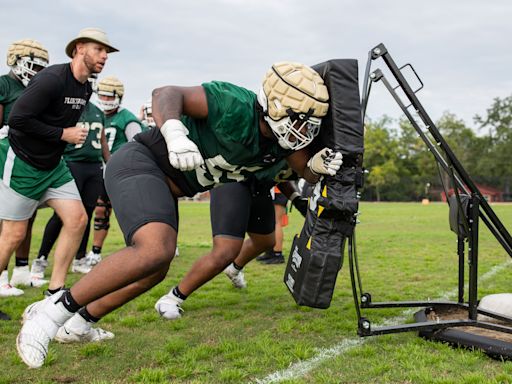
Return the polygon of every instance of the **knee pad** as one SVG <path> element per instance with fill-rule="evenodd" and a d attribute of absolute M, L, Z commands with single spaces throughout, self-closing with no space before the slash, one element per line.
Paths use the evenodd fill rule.
<path fill-rule="evenodd" d="M 97 230 L 108 230 L 110 226 L 109 221 L 109 215 L 106 215 L 106 217 L 102 218 L 95 217 L 94 222 L 94 229 Z"/>

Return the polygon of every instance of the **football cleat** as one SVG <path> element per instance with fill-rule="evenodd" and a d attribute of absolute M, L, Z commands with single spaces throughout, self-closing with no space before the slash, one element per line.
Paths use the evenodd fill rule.
<path fill-rule="evenodd" d="M 235 288 L 242 289 L 247 287 L 247 283 L 246 283 L 243 271 L 235 268 L 232 263 L 225 268 L 224 272 L 228 277 L 230 279 L 232 283 Z"/>
<path fill-rule="evenodd" d="M 280 255 L 275 255 L 272 257 L 261 261 L 262 264 L 281 264 L 285 262 L 284 257 L 282 254 Z"/>
<path fill-rule="evenodd" d="M 38 277 L 41 279 L 45 278 L 44 277 L 45 269 L 46 269 L 48 265 L 48 261 L 46 259 L 42 258 L 38 258 L 32 261 L 31 274 L 36 277 Z"/>
<path fill-rule="evenodd" d="M 9 297 L 20 296 L 24 294 L 24 291 L 15 287 L 14 287 L 8 283 L 0 285 L 0 297 Z"/>
<path fill-rule="evenodd" d="M 53 295 L 47 290 L 45 290 L 43 294 L 45 298 L 43 300 L 37 301 L 27 306 L 24 311 L 22 315 L 22 319 L 21 322 L 22 324 L 27 320 L 32 317 L 37 313 L 37 311 L 47 299 L 51 297 Z"/>
<path fill-rule="evenodd" d="M 13 269 L 12 276 L 10 281 L 10 285 L 14 286 L 21 285 L 27 286 L 31 286 L 31 275 L 28 264 L 27 266 L 15 266 Z"/>
<path fill-rule="evenodd" d="M 99 327 L 93 328 L 91 323 L 86 321 L 81 315 L 77 313 L 62 326 L 56 333 L 55 340 L 61 343 L 73 343 L 92 342 L 96 342 L 113 339 L 115 335 L 111 332 L 105 330 Z"/>
<path fill-rule="evenodd" d="M 1 311 L 0 312 L 0 320 L 6 321 L 11 320 L 11 317 L 7 314 Z"/>
<path fill-rule="evenodd" d="M 184 311 L 181 307 L 183 300 L 175 296 L 172 291 L 168 294 L 163 296 L 156 302 L 155 307 L 156 311 L 158 312 L 160 316 L 166 319 L 171 320 L 177 319 L 181 317 Z"/>
<path fill-rule="evenodd" d="M 24 323 L 16 340 L 17 350 L 19 355 L 25 364 L 31 368 L 38 368 L 43 365 L 47 355 L 49 342 L 55 337 L 59 328 L 69 319 L 73 316 L 73 313 L 67 311 L 62 303 L 58 301 L 66 291 L 62 290 L 48 298 L 41 304 L 37 306 L 37 310 L 34 311 L 34 315 L 29 317 Z"/>
<path fill-rule="evenodd" d="M 71 271 L 74 273 L 80 273 L 87 274 L 92 268 L 92 267 L 88 262 L 85 256 L 84 258 L 80 259 L 76 259 L 72 261 Z"/>
<path fill-rule="evenodd" d="M 101 254 L 97 253 L 95 253 L 92 251 L 90 251 L 86 256 L 86 260 L 89 266 L 94 266 L 99 263 L 102 259 L 102 258 Z"/>
<path fill-rule="evenodd" d="M 14 267 L 10 283 L 13 286 L 23 285 L 24 286 L 40 287 L 48 283 L 48 280 L 43 279 L 31 273 L 28 266 L 21 267 Z"/>

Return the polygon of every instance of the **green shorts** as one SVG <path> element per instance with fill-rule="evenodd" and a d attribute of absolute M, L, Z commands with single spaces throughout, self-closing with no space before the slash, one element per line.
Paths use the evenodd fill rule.
<path fill-rule="evenodd" d="M 9 204 L 0 204 L 0 219 L 15 220 L 23 220 L 30 217 L 38 206 L 50 199 L 55 198 L 81 200 L 73 178 L 66 164 L 63 159 L 53 170 L 40 170 L 26 163 L 15 155 L 9 144 L 8 139 L 5 138 L 0 141 L 0 178 L 2 184 L 0 188 L 0 201 L 5 202 L 9 202 Z"/>

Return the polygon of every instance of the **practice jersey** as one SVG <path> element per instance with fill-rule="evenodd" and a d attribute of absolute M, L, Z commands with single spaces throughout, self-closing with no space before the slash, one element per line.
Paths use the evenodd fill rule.
<path fill-rule="evenodd" d="M 22 160 L 38 169 L 45 170 L 51 170 L 59 164 L 67 143 L 61 140 L 62 134 L 64 129 L 75 126 L 92 93 L 91 85 L 86 80 L 84 84 L 77 80 L 72 73 L 70 63 L 53 65 L 45 68 L 32 78 L 25 90 L 16 101 L 10 113 L 8 122 L 9 128 L 9 140 L 14 153 Z"/>
<path fill-rule="evenodd" d="M 121 108 L 118 112 L 110 116 L 105 115 L 105 133 L 109 149 L 112 154 L 117 150 L 124 144 L 128 142 L 125 131 L 126 128 L 129 123 L 134 122 L 140 125 L 142 130 L 142 126 L 140 122 L 135 116 L 135 115 L 126 109 Z"/>
<path fill-rule="evenodd" d="M 9 114 L 15 102 L 19 97 L 25 88 L 21 82 L 7 74 L 7 75 L 0 76 L 0 103 L 3 107 L 3 113 L 1 122 L 0 127 L 3 125 L 7 125 L 8 121 Z"/>
<path fill-rule="evenodd" d="M 260 132 L 259 123 L 259 114 L 256 108 L 256 94 L 244 88 L 229 83 L 216 81 L 202 84 L 205 91 L 208 105 L 208 117 L 204 119 L 195 119 L 184 115 L 182 121 L 189 130 L 189 138 L 197 145 L 205 163 L 195 170 L 182 173 L 186 182 L 185 189 L 178 183 L 181 189 L 188 195 L 207 190 L 224 183 L 242 181 L 246 180 L 253 174 L 264 169 L 273 169 L 274 175 L 282 169 L 282 164 L 277 164 L 293 151 L 282 149 L 276 140 L 267 139 Z M 154 129 L 135 136 L 136 140 L 146 145 L 154 154 L 160 167 L 171 179 L 176 179 L 177 171 L 170 166 L 165 142 L 159 130 Z"/>
<path fill-rule="evenodd" d="M 101 144 L 101 134 L 104 127 L 104 123 L 105 115 L 98 107 L 91 102 L 88 102 L 76 126 L 82 126 L 88 129 L 88 134 L 84 144 L 67 144 L 64 154 L 65 161 L 94 163 L 101 162 L 103 158 Z"/>

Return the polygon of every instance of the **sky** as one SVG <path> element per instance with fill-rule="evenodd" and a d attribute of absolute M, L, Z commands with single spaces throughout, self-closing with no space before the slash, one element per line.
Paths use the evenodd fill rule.
<path fill-rule="evenodd" d="M 504 98 L 512 94 L 512 77 L 509 69 L 512 58 L 509 39 L 512 35 L 512 2 L 508 0 L 483 1 L 479 0 L 431 0 L 427 1 L 405 0 L 382 1 L 376 0 L 140 0 L 89 0 L 85 2 L 57 0 L 35 1 L 1 0 L 3 15 L 0 25 L 0 50 L 6 52 L 9 44 L 16 40 L 27 38 L 38 40 L 49 50 L 51 64 L 68 62 L 63 48 L 85 27 L 98 27 L 106 31 L 110 41 L 120 52 L 111 54 L 101 76 L 116 75 L 125 85 L 124 107 L 137 114 L 142 104 L 150 98 L 152 89 L 165 85 L 193 86 L 212 80 L 223 80 L 257 91 L 264 75 L 273 62 L 289 60 L 312 65 L 334 58 L 350 58 L 359 60 L 361 85 L 369 50 L 383 42 L 398 65 L 411 63 L 424 83 L 424 88 L 417 95 L 434 122 L 448 110 L 477 131 L 473 119 L 476 114 L 484 115 L 496 97 Z M 372 88 L 367 114 L 373 120 L 385 115 L 395 118 L 400 116 L 400 110 L 380 84 Z M 383 61 L 374 61 L 373 68 L 384 68 Z M 9 69 L 4 61 L 4 73 Z"/>

